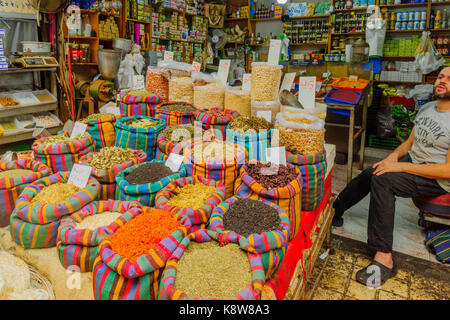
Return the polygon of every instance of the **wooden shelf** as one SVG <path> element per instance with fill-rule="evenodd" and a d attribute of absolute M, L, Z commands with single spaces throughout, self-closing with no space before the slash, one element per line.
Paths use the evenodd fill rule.
<path fill-rule="evenodd" d="M 330 35 L 335 36 L 347 36 L 356 35 L 360 36 L 361 35 L 365 35 L 365 32 L 352 32 L 354 33 L 349 32 L 347 33 L 333 33 Z"/>
<path fill-rule="evenodd" d="M 436 5 L 449 5 L 450 3 L 450 1 L 445 1 L 443 2 L 431 2 L 431 6 Z"/>
<path fill-rule="evenodd" d="M 344 9 L 335 9 L 335 12 L 338 13 L 343 12 L 358 11 L 366 11 L 368 7 L 363 7 L 365 8 L 360 8 Z"/>
<path fill-rule="evenodd" d="M 184 42 L 193 43 L 203 44 L 204 42 L 205 41 L 200 41 L 184 40 L 173 39 L 157 37 L 152 37 L 152 39 L 156 39 L 166 41 Z"/>
<path fill-rule="evenodd" d="M 424 31 L 423 29 L 419 30 L 388 30 L 387 29 L 386 34 L 407 34 L 416 33 L 420 33 Z"/>
<path fill-rule="evenodd" d="M 65 39 L 80 40 L 96 40 L 97 38 L 98 37 L 78 36 L 73 36 L 65 35 Z"/>
<path fill-rule="evenodd" d="M 254 19 L 250 19 L 251 22 L 262 22 L 277 21 L 281 21 L 281 17 L 279 18 L 268 18 Z"/>
<path fill-rule="evenodd" d="M 128 18 L 125 19 L 128 21 L 134 22 L 137 23 L 145 24 L 149 24 L 152 22 L 140 20 Z"/>
<path fill-rule="evenodd" d="M 36 139 L 33 137 L 33 133 L 36 128 L 31 128 L 33 129 L 24 129 L 14 134 L 0 136 L 0 143 L 1 145 L 20 141 Z M 55 126 L 57 127 L 47 128 L 45 129 L 51 134 L 55 134 L 63 128 L 63 126 Z"/>
<path fill-rule="evenodd" d="M 53 111 L 57 110 L 58 106 L 58 102 L 56 101 L 54 102 L 50 102 L 37 104 L 26 106 L 13 106 L 0 108 L 0 118 L 6 118 L 16 116 L 24 115 L 32 113 L 47 111 Z"/>
<path fill-rule="evenodd" d="M 448 29 L 430 29 L 430 32 L 450 32 L 450 29 L 446 28 Z"/>
<path fill-rule="evenodd" d="M 299 46 L 297 47 L 306 46 L 328 46 L 328 42 L 324 42 L 320 43 L 319 42 L 315 42 L 313 43 L 301 43 L 293 44 L 289 44 L 289 46 Z"/>
<path fill-rule="evenodd" d="M 416 57 L 412 56 L 382 56 L 382 60 L 412 60 Z"/>
<path fill-rule="evenodd" d="M 329 15 L 316 15 L 312 16 L 303 16 L 289 17 L 289 20 L 300 19 L 322 19 L 329 18 Z"/>
<path fill-rule="evenodd" d="M 225 18 L 225 22 L 230 21 L 241 21 L 248 20 L 248 18 Z"/>
<path fill-rule="evenodd" d="M 111 41 L 114 39 L 112 38 L 99 38 L 100 41 Z"/>
<path fill-rule="evenodd" d="M 397 8 L 408 7 L 415 7 L 422 6 L 426 6 L 429 4 L 426 2 L 422 2 L 420 3 L 409 3 L 401 4 L 383 5 L 379 5 L 380 8 L 394 8 L 399 7 Z"/>
<path fill-rule="evenodd" d="M 373 83 L 382 83 L 399 84 L 420 84 L 423 82 L 416 82 L 400 81 L 387 81 L 377 80 L 373 80 Z"/>
<path fill-rule="evenodd" d="M 57 71 L 57 67 L 51 67 L 47 68 L 44 67 L 40 68 L 10 68 L 7 70 L 0 70 L 0 75 L 5 74 L 18 73 L 37 72 L 50 71 L 54 72 Z"/>

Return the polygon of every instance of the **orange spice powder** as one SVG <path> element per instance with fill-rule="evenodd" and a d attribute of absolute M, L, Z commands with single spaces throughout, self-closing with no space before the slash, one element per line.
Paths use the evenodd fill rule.
<path fill-rule="evenodd" d="M 114 252 L 134 263 L 139 256 L 149 253 L 151 249 L 155 247 L 158 243 L 167 237 L 176 230 L 184 226 L 168 212 L 163 210 L 146 208 L 141 214 L 129 221 L 108 238 L 111 242 L 111 247 Z"/>

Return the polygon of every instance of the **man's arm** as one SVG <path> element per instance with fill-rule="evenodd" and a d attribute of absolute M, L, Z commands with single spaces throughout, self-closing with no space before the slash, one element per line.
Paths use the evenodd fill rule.
<path fill-rule="evenodd" d="M 407 154 L 408 152 L 412 147 L 414 139 L 414 126 L 413 128 L 410 135 L 406 141 L 405 141 L 399 146 L 383 160 L 376 163 L 372 167 L 376 169 L 381 164 L 387 161 L 396 162 L 401 158 Z M 375 170 L 375 175 L 377 172 L 377 170 Z"/>
<path fill-rule="evenodd" d="M 418 164 L 403 162 L 404 163 L 399 163 L 400 165 L 401 172 L 404 172 L 432 179 L 450 179 L 450 148 L 446 158 L 446 163 L 442 164 Z"/>

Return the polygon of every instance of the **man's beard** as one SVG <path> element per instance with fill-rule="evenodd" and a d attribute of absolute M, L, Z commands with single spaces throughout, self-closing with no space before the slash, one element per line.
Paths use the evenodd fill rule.
<path fill-rule="evenodd" d="M 450 91 L 448 91 L 448 90 L 443 93 L 439 94 L 436 93 L 436 88 L 434 88 L 434 96 L 435 96 L 437 100 L 446 100 L 446 101 L 450 100 Z"/>

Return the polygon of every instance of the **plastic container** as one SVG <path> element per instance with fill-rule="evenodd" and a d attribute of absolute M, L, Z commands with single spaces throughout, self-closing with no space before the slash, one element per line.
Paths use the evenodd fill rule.
<path fill-rule="evenodd" d="M 190 77 L 191 75 L 192 69 L 192 65 L 187 63 L 172 61 L 159 61 L 157 65 L 158 66 L 161 73 L 169 80 L 173 78 L 184 77 Z"/>
<path fill-rule="evenodd" d="M 182 77 L 178 78 L 171 78 L 169 81 L 169 102 L 187 102 L 185 103 L 193 104 L 194 97 L 193 80 L 189 77 Z"/>
<path fill-rule="evenodd" d="M 260 111 L 271 111 L 271 121 L 275 121 L 277 115 L 280 111 L 280 103 L 277 99 L 273 101 L 251 101 L 251 115 L 253 116 L 257 116 L 257 112 Z"/>
<path fill-rule="evenodd" d="M 324 101 L 327 103 L 331 103 L 348 104 L 357 105 L 361 99 L 362 93 L 361 93 L 354 91 L 332 88 L 326 95 Z M 340 98 L 342 97 L 337 98 L 338 95 L 342 95 L 344 94 L 349 97 L 347 98 Z"/>
<path fill-rule="evenodd" d="M 25 106 L 30 105 L 39 104 L 42 102 L 37 98 L 36 98 L 32 92 L 15 92 L 17 93 L 13 93 L 12 97 L 22 105 Z"/>
<path fill-rule="evenodd" d="M 327 105 L 322 103 L 317 103 L 316 101 L 315 108 L 311 110 L 309 109 L 302 109 L 290 106 L 281 105 L 280 108 L 280 112 L 287 114 L 306 114 L 314 116 L 319 118 L 323 120 L 325 120 L 327 113 Z"/>
<path fill-rule="evenodd" d="M 252 78 L 251 85 L 251 101 L 273 101 L 278 99 L 279 91 L 280 84 L 282 75 L 282 65 L 271 65 L 266 62 L 253 62 L 251 66 L 252 68 L 251 74 Z"/>
<path fill-rule="evenodd" d="M 154 67 L 150 66 L 147 70 L 146 77 L 146 91 L 152 92 L 156 94 L 161 98 L 161 102 L 168 102 L 169 92 L 169 81 L 162 73 L 158 67 Z"/>
<path fill-rule="evenodd" d="M 22 48 L 22 52 L 31 52 L 35 53 L 39 52 L 42 53 L 46 53 L 51 52 L 51 43 L 49 42 L 29 41 L 22 41 L 21 44 Z"/>
<path fill-rule="evenodd" d="M 225 91 L 224 106 L 225 110 L 232 110 L 237 111 L 240 115 L 245 116 L 251 116 L 251 108 L 250 91 L 232 88 L 227 88 Z"/>
<path fill-rule="evenodd" d="M 39 127 L 50 128 L 58 126 L 63 124 L 62 123 L 60 119 L 59 119 L 53 114 L 49 112 L 40 112 L 42 113 L 33 114 L 33 118 L 36 123 L 36 126 Z M 53 123 L 49 123 L 45 122 L 45 124 L 43 121 L 39 120 L 37 116 L 47 116 L 53 119 Z"/>
<path fill-rule="evenodd" d="M 338 79 L 332 82 L 332 88 L 361 92 L 366 88 L 369 83 L 369 80 L 364 79 L 360 78 L 359 77 L 357 81 L 349 80 L 349 77 L 341 77 Z"/>
<path fill-rule="evenodd" d="M 57 101 L 56 97 L 47 90 L 39 90 L 37 91 L 33 91 L 32 93 L 40 102 L 41 103 L 52 103 Z M 46 94 L 49 97 L 45 97 Z"/>
<path fill-rule="evenodd" d="M 224 108 L 225 86 L 218 83 L 211 83 L 206 85 L 200 86 L 194 86 L 193 101 L 194 99 L 194 106 L 199 109 L 206 109 L 217 108 L 223 110 Z"/>

